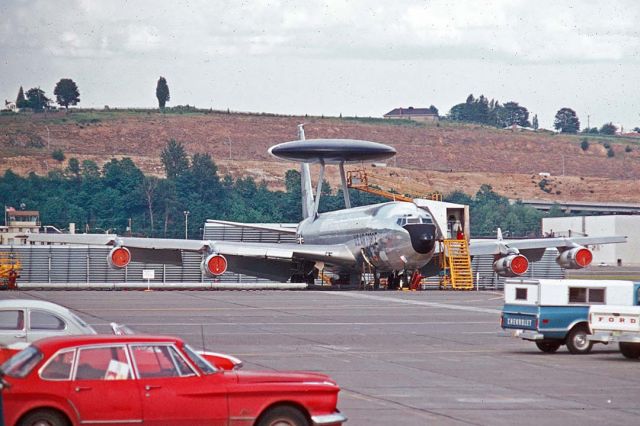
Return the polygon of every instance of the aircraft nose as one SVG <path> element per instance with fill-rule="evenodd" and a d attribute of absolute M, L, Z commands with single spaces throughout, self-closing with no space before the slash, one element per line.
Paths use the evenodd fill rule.
<path fill-rule="evenodd" d="M 418 253 L 425 254 L 431 252 L 434 248 L 436 241 L 436 228 L 434 224 L 406 224 L 403 228 L 409 232 L 413 249 Z"/>

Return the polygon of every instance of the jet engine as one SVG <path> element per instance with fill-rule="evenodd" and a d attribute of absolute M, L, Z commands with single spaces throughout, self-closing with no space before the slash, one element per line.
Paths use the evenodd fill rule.
<path fill-rule="evenodd" d="M 129 250 L 125 247 L 115 247 L 108 253 L 107 257 L 107 261 L 110 267 L 117 269 L 121 269 L 126 267 L 130 263 L 131 259 L 131 254 Z"/>
<path fill-rule="evenodd" d="M 224 256 L 217 254 L 211 254 L 205 258 L 202 262 L 200 266 L 202 271 L 206 276 L 211 277 L 215 277 L 223 274 L 227 269 L 228 264 L 226 259 Z"/>
<path fill-rule="evenodd" d="M 593 259 L 593 254 L 588 248 L 581 246 L 572 249 L 563 251 L 556 259 L 556 261 L 562 268 L 569 269 L 580 269 L 590 265 Z"/>
<path fill-rule="evenodd" d="M 511 254 L 500 258 L 494 262 L 493 267 L 495 272 L 504 277 L 515 277 L 520 276 L 526 273 L 528 269 L 529 263 L 528 259 L 524 256 L 520 254 Z"/>

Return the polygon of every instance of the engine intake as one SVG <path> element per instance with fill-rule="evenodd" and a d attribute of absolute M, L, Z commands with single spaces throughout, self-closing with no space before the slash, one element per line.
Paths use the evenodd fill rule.
<path fill-rule="evenodd" d="M 590 265 L 593 259 L 592 251 L 585 247 L 581 246 L 572 249 L 563 251 L 556 259 L 556 261 L 562 268 L 569 269 L 580 269 Z"/>
<path fill-rule="evenodd" d="M 520 254 L 514 254 L 506 256 L 500 258 L 494 262 L 493 267 L 495 272 L 504 277 L 515 277 L 520 276 L 526 273 L 528 269 L 529 263 L 528 259 L 524 256 Z"/>
<path fill-rule="evenodd" d="M 117 269 L 121 269 L 126 267 L 130 263 L 131 259 L 131 254 L 129 250 L 125 247 L 115 247 L 108 253 L 107 257 L 107 261 L 110 267 Z"/>
<path fill-rule="evenodd" d="M 201 270 L 206 276 L 211 277 L 215 277 L 223 274 L 226 272 L 228 264 L 226 259 L 224 256 L 217 254 L 211 254 L 202 261 L 201 266 Z"/>

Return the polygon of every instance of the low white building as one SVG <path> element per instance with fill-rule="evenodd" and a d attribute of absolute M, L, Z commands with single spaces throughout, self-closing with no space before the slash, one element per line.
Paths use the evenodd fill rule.
<path fill-rule="evenodd" d="M 627 243 L 600 245 L 593 247 L 594 258 L 592 264 L 596 265 L 602 263 L 609 265 L 618 265 L 623 266 L 640 265 L 640 215 L 608 215 L 604 216 L 583 216 L 543 218 L 542 223 L 543 234 L 559 237 L 564 236 L 611 236 L 615 235 L 627 236 Z"/>

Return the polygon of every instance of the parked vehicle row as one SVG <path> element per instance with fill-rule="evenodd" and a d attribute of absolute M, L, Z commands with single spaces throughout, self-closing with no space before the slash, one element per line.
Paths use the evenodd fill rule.
<path fill-rule="evenodd" d="M 320 425 L 340 425 L 348 419 L 337 410 L 339 386 L 324 374 L 302 372 L 243 371 L 242 361 L 230 355 L 196 350 L 178 338 L 137 334 L 124 325 L 110 323 L 113 334 L 101 335 L 73 312 L 56 304 L 37 300 L 0 300 L 0 363 L 0 378 L 8 386 L 3 390 L 4 410 L 4 425 L 19 426 L 63 426 L 90 423 L 126 424 L 209 425 L 303 426 Z"/>
<path fill-rule="evenodd" d="M 549 353 L 555 352 L 564 344 L 572 354 L 586 354 L 590 352 L 594 343 L 620 342 L 620 351 L 628 358 L 640 358 L 640 284 L 630 281 L 608 280 L 566 280 L 542 279 L 524 280 L 507 280 L 504 291 L 504 304 L 501 317 L 501 326 L 508 335 L 534 342 L 541 351 Z"/>

